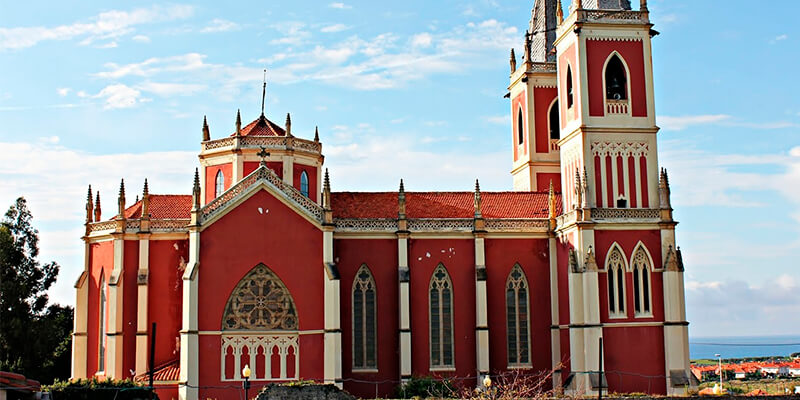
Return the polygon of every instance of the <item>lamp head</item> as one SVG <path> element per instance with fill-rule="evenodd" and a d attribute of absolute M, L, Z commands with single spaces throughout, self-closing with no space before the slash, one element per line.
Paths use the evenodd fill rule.
<path fill-rule="evenodd" d="M 488 388 L 489 387 L 491 387 L 492 383 L 492 382 L 491 378 L 487 375 L 484 379 L 483 382 L 484 386 Z"/>
<path fill-rule="evenodd" d="M 248 363 L 248 365 L 245 365 L 245 366 L 242 371 L 242 375 L 245 379 L 249 379 L 249 378 L 251 375 L 251 370 Z"/>

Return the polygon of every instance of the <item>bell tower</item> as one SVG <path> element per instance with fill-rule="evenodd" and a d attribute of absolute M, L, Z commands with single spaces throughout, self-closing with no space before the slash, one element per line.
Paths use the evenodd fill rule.
<path fill-rule="evenodd" d="M 658 34 L 652 29 L 645 0 L 641 0 L 640 11 L 632 11 L 629 0 L 574 0 L 568 17 L 559 24 L 555 44 L 557 51 L 560 128 L 560 152 L 564 210 L 579 208 L 658 208 L 658 167 L 656 147 L 656 133 L 651 46 L 651 36 Z"/>
<path fill-rule="evenodd" d="M 561 191 L 558 145 L 559 135 L 556 66 L 556 55 L 554 46 L 556 35 L 558 0 L 535 0 L 528 29 L 523 38 L 523 52 L 520 66 L 518 65 L 515 53 L 512 48 L 510 62 L 511 72 L 508 96 L 511 100 L 512 136 L 512 149 L 513 163 L 512 174 L 514 191 L 547 191 L 552 180 L 556 191 Z"/>

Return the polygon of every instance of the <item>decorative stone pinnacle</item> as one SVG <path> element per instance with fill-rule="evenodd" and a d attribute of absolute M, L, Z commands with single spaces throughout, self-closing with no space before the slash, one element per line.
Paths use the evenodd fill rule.
<path fill-rule="evenodd" d="M 512 75 L 516 70 L 517 68 L 515 52 L 513 48 L 511 48 L 510 53 L 510 67 Z"/>
<path fill-rule="evenodd" d="M 239 136 L 240 136 L 241 132 L 241 119 L 240 110 L 237 109 L 236 124 L 236 135 Z"/>
<path fill-rule="evenodd" d="M 556 215 L 556 203 L 555 199 L 554 186 L 551 178 L 549 185 L 548 202 L 548 213 L 549 219 L 554 219 Z"/>
<path fill-rule="evenodd" d="M 143 198 L 149 195 L 148 181 L 146 177 L 144 181 L 143 194 Z"/>
<path fill-rule="evenodd" d="M 399 194 L 400 193 L 404 195 L 405 194 L 404 183 L 402 177 L 400 180 L 399 190 Z"/>
<path fill-rule="evenodd" d="M 640 11 L 648 11 L 647 4 L 647 0 L 640 0 Z"/>
<path fill-rule="evenodd" d="M 524 48 L 524 54 L 523 58 L 526 63 L 531 62 L 531 44 L 532 46 L 531 39 L 531 35 L 530 33 L 527 29 L 525 33 Z"/>
<path fill-rule="evenodd" d="M 92 194 L 91 185 L 89 185 L 88 190 L 86 208 L 86 221 L 87 223 L 92 222 L 93 215 L 93 211 Z"/>
<path fill-rule="evenodd" d="M 561 1 L 557 1 L 557 12 L 556 10 L 557 22 L 559 26 L 563 21 L 564 17 Z"/>
<path fill-rule="evenodd" d="M 401 178 L 399 187 L 398 196 L 398 219 L 406 219 L 406 199 L 404 186 L 403 179 Z"/>
<path fill-rule="evenodd" d="M 121 218 L 122 217 L 124 216 L 125 206 L 126 201 L 125 198 L 125 194 L 124 179 L 121 179 L 118 201 L 118 214 Z"/>
<path fill-rule="evenodd" d="M 286 132 L 286 136 L 292 137 L 291 130 L 291 120 L 290 113 L 287 113 L 285 125 Z"/>
<path fill-rule="evenodd" d="M 482 217 L 481 206 L 481 199 L 480 188 L 478 179 L 477 178 L 475 182 L 474 203 L 474 208 L 475 218 L 480 218 Z"/>
<path fill-rule="evenodd" d="M 193 187 L 193 193 L 199 194 L 200 192 L 199 170 L 200 169 L 196 168 L 194 176 Z"/>
<path fill-rule="evenodd" d="M 315 142 L 319 142 L 319 137 L 318 126 L 315 126 L 315 131 L 314 140 Z"/>
<path fill-rule="evenodd" d="M 147 178 L 145 178 L 143 192 L 142 199 L 141 218 L 149 218 L 149 191 Z"/>
<path fill-rule="evenodd" d="M 101 219 L 101 209 L 100 194 L 99 189 L 96 193 L 96 197 L 94 209 L 94 218 L 95 222 L 99 222 Z"/>
<path fill-rule="evenodd" d="M 210 139 L 210 132 L 206 116 L 204 116 L 202 132 L 203 134 L 203 141 L 209 141 Z"/>
<path fill-rule="evenodd" d="M 328 169 L 326 167 L 324 175 L 323 190 L 326 192 L 330 192 L 330 182 Z"/>

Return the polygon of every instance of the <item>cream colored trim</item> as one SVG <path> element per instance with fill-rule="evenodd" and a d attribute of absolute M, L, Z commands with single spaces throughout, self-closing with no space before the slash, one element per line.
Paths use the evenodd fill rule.
<path fill-rule="evenodd" d="M 325 331 L 323 335 L 324 339 L 324 366 L 323 370 L 325 382 L 334 384 L 341 388 L 342 384 L 342 359 L 341 328 L 340 281 L 338 277 L 328 276 L 325 264 L 321 271 L 324 284 L 324 323 Z M 333 264 L 333 236 L 332 227 L 325 227 L 323 234 L 323 259 L 326 264 Z"/>
<path fill-rule="evenodd" d="M 149 281 L 149 234 L 141 234 L 138 242 L 139 246 L 139 267 L 137 273 L 137 325 L 135 370 L 137 375 L 145 373 L 147 369 L 148 341 L 148 303 Z M 144 279 L 144 282 L 138 281 Z"/>
<path fill-rule="evenodd" d="M 524 362 L 508 363 L 508 367 L 524 367 L 531 364 L 531 350 L 532 345 L 530 331 L 530 322 L 532 318 L 531 314 L 530 299 L 530 291 L 525 272 L 518 263 L 515 263 L 506 279 L 505 292 L 508 292 L 510 284 L 512 283 L 511 278 L 515 270 L 518 270 L 522 276 L 520 289 L 524 289 L 526 293 L 526 308 L 527 316 L 525 324 L 527 325 L 526 329 L 527 337 L 522 338 L 521 333 L 520 315 L 519 310 L 521 304 L 518 303 L 519 298 L 518 294 L 519 290 L 515 290 L 514 305 L 516 325 L 513 332 L 506 331 L 506 348 L 508 351 L 509 338 L 512 334 L 515 335 L 515 342 L 521 347 L 524 339 L 528 362 Z M 508 302 L 508 298 L 506 295 L 506 326 L 508 326 L 508 312 L 510 308 Z M 507 354 L 507 360 L 510 360 L 510 354 Z"/>
<path fill-rule="evenodd" d="M 439 332 L 439 348 L 434 350 L 431 338 L 429 336 L 429 355 L 435 350 L 440 351 L 440 364 L 434 365 L 431 358 L 429 365 L 431 371 L 438 370 L 450 370 L 455 368 L 455 364 L 454 334 L 454 319 L 453 306 L 454 290 L 449 273 L 443 263 L 439 263 L 431 275 L 429 283 L 429 295 L 432 291 L 437 290 L 439 299 L 438 300 L 440 316 L 446 311 L 449 311 L 450 333 L 451 337 L 449 350 L 451 355 L 451 359 L 449 364 L 445 364 L 444 356 L 447 349 L 444 343 L 444 324 L 440 317 Z M 443 271 L 445 275 L 441 282 L 449 287 L 449 310 L 445 309 L 443 299 L 444 294 L 442 288 L 433 288 L 436 281 L 436 275 L 438 271 Z M 430 302 L 430 296 L 428 296 L 428 326 L 429 324 L 428 335 L 432 331 L 434 327 L 431 322 L 431 315 L 433 310 L 433 306 Z"/>
<path fill-rule="evenodd" d="M 638 251 L 643 251 L 646 259 L 645 272 L 647 274 L 648 282 L 648 298 L 644 298 L 643 288 L 644 278 L 643 274 L 639 274 L 638 282 L 639 292 L 633 294 L 639 297 L 640 306 L 643 310 L 646 303 L 650 311 L 646 312 L 645 311 L 637 312 L 634 306 L 634 314 L 635 318 L 652 318 L 653 316 L 652 304 L 653 278 L 652 280 L 654 262 L 646 246 L 639 240 L 631 254 L 629 263 L 628 264 L 632 274 L 634 266 L 634 260 Z"/>
<path fill-rule="evenodd" d="M 363 263 L 356 273 L 353 282 L 351 289 L 351 332 L 352 342 L 351 350 L 352 370 L 368 370 L 375 369 L 377 372 L 378 360 L 378 336 L 377 319 L 378 305 L 377 286 L 375 282 L 374 277 L 366 263 Z M 356 294 L 365 295 L 366 290 L 360 289 L 357 290 L 356 283 L 360 280 L 359 276 L 362 270 L 367 272 L 369 276 L 368 281 L 372 288 L 374 298 L 372 319 L 371 323 L 375 337 L 374 340 L 373 356 L 374 366 L 366 366 L 368 357 L 367 340 L 367 326 L 370 322 L 369 317 L 366 312 L 366 304 L 362 305 L 363 321 L 356 321 L 355 312 Z M 356 367 L 356 355 L 355 334 L 357 329 L 361 329 L 363 344 L 362 353 L 364 357 L 363 362 L 365 367 Z"/>
<path fill-rule="evenodd" d="M 399 285 L 399 318 L 400 374 L 400 378 L 403 380 L 410 378 L 412 373 L 411 364 L 411 342 L 410 319 L 410 289 L 409 280 L 400 280 Z M 397 234 L 398 254 L 398 274 L 410 276 L 410 271 L 408 261 L 408 242 L 407 235 Z"/>
<path fill-rule="evenodd" d="M 609 300 L 609 307 L 608 314 L 610 319 L 614 319 L 627 318 L 628 309 L 627 304 L 627 297 L 626 278 L 629 270 L 627 258 L 621 247 L 615 240 L 606 252 L 606 258 L 604 263 L 606 274 L 606 280 L 608 280 L 608 273 L 613 268 L 612 278 L 614 282 L 614 288 L 616 292 L 614 294 L 615 304 L 617 311 L 612 312 L 610 308 L 611 304 Z M 618 267 L 610 265 L 612 255 L 615 250 L 619 252 L 622 265 Z M 619 295 L 618 297 L 620 281 L 618 280 L 617 269 L 621 267 L 623 274 L 623 278 L 621 283 L 623 296 L 620 300 Z M 607 288 L 606 296 L 610 301 L 610 295 Z M 623 306 L 621 312 L 619 306 Z"/>
<path fill-rule="evenodd" d="M 180 371 L 178 391 L 180 400 L 194 400 L 198 399 L 199 371 L 199 343 L 197 331 L 198 327 L 198 288 L 200 253 L 200 233 L 197 227 L 191 227 L 189 235 L 189 262 L 183 274 L 182 321 L 182 327 L 180 333 Z"/>
<path fill-rule="evenodd" d="M 475 264 L 476 272 L 475 276 L 476 292 L 476 302 L 475 306 L 476 316 L 476 361 L 478 374 L 485 374 L 489 373 L 490 361 L 490 356 L 488 322 L 487 284 L 485 279 L 477 279 L 477 271 L 482 268 L 485 274 L 486 267 L 485 258 L 485 238 L 476 235 L 474 240 L 475 252 Z"/>

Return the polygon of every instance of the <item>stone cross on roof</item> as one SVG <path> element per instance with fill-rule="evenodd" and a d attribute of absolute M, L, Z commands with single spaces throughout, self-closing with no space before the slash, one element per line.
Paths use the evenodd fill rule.
<path fill-rule="evenodd" d="M 260 146 L 261 151 L 255 154 L 260 157 L 261 157 L 261 164 L 264 165 L 266 164 L 266 157 L 270 156 L 270 153 L 266 151 L 266 148 L 262 146 Z"/>

